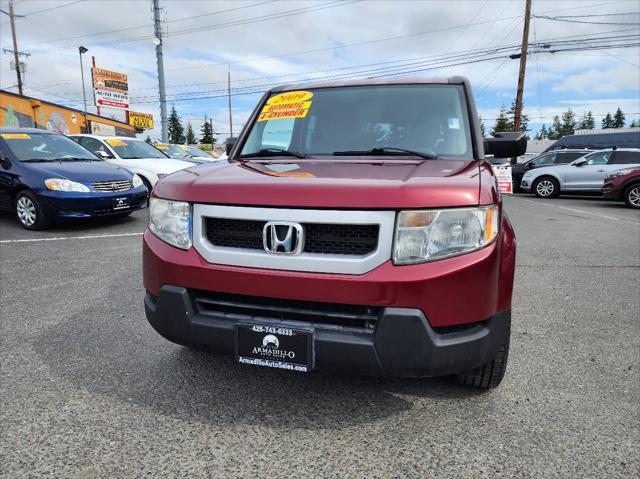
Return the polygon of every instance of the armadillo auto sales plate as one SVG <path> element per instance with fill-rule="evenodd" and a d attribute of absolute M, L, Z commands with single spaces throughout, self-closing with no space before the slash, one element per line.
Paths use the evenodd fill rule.
<path fill-rule="evenodd" d="M 239 363 L 306 372 L 311 371 L 313 366 L 313 334 L 311 330 L 295 329 L 285 327 L 256 324 L 238 324 L 236 328 L 236 356 Z"/>

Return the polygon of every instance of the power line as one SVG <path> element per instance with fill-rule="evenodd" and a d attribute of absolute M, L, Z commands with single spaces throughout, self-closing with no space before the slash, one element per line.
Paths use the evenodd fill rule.
<path fill-rule="evenodd" d="M 287 11 L 240 20 L 217 24 L 191 28 L 168 33 L 164 36 L 175 36 L 204 31 L 215 30 L 230 27 L 249 24 L 276 19 L 284 18 L 304 13 L 308 13 L 335 7 L 352 4 L 363 0 L 332 0 L 324 4 L 299 8 Z M 154 35 L 141 35 L 141 36 L 94 42 L 85 43 L 86 46 L 106 46 L 116 44 L 129 43 L 152 39 Z M 45 48 L 33 51 L 35 53 L 44 53 L 54 51 L 64 50 L 77 47 L 68 45 L 64 45 L 59 47 Z"/>
<path fill-rule="evenodd" d="M 21 15 L 23 17 L 27 17 L 39 14 L 45 12 L 65 7 L 85 1 L 86 0 L 76 0 L 71 2 L 70 2 L 60 5 L 40 10 L 28 13 Z M 1 22 L 0 26 L 3 25 L 8 24 L 11 22 Z"/>
<path fill-rule="evenodd" d="M 626 26 L 635 25 L 640 25 L 640 23 L 636 22 L 598 22 L 594 21 L 574 20 L 564 17 L 565 18 L 557 17 L 553 17 L 542 15 L 536 15 L 536 18 L 548 20 L 558 21 L 572 23 L 586 24 L 609 25 L 628 25 Z"/>
<path fill-rule="evenodd" d="M 28 46 L 33 45 L 56 43 L 69 40 L 99 36 L 114 33 L 120 33 L 120 32 L 153 27 L 149 24 L 145 24 L 132 27 L 128 27 L 117 29 L 80 35 L 65 37 L 43 41 L 33 42 L 25 45 Z M 213 12 L 176 19 L 168 20 L 164 22 L 166 24 L 200 18 L 208 16 L 221 14 L 258 6 L 275 2 L 276 0 L 269 0 L 250 5 L 246 5 Z M 77 1 L 71 3 L 78 3 Z"/>

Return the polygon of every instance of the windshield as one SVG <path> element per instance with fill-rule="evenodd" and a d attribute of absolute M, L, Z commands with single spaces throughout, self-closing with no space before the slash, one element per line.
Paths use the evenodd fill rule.
<path fill-rule="evenodd" d="M 169 145 L 163 144 L 155 145 L 155 148 L 161 151 L 168 156 L 172 158 L 181 159 L 187 158 L 190 156 L 183 149 L 183 147 L 173 144 Z"/>
<path fill-rule="evenodd" d="M 240 155 L 254 155 L 259 152 L 270 152 L 272 157 L 279 150 L 286 150 L 308 156 L 344 153 L 378 154 L 380 149 L 393 148 L 446 157 L 473 158 L 470 132 L 464 93 L 461 85 L 402 85 L 328 88 L 290 92 L 272 95 L 261 109 L 242 148 Z M 406 152 L 385 150 L 383 154 L 406 155 Z"/>
<path fill-rule="evenodd" d="M 74 141 L 67 137 L 59 134 L 35 133 L 2 133 L 2 137 L 11 151 L 20 162 L 37 161 L 103 161 Z"/>
<path fill-rule="evenodd" d="M 198 148 L 189 146 L 183 146 L 180 148 L 186 152 L 190 157 L 206 157 L 211 156 L 206 152 Z"/>
<path fill-rule="evenodd" d="M 144 141 L 132 139 L 107 139 L 106 141 L 117 154 L 120 158 L 124 159 L 147 158 L 166 158 L 167 156 L 155 148 Z"/>

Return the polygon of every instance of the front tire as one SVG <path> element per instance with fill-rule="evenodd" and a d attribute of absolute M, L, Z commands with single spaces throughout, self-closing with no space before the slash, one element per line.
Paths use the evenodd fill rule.
<path fill-rule="evenodd" d="M 505 375 L 507 366 L 510 342 L 510 322 L 504 339 L 495 357 L 490 361 L 472 370 L 457 374 L 456 379 L 458 383 L 467 386 L 485 390 L 491 389 L 497 387 L 502 381 Z"/>
<path fill-rule="evenodd" d="M 624 196 L 624 201 L 627 207 L 635 209 L 640 209 L 640 183 L 638 183 L 628 187 L 625 191 Z"/>
<path fill-rule="evenodd" d="M 538 179 L 533 183 L 532 189 L 535 195 L 540 198 L 552 198 L 557 197 L 560 193 L 560 187 L 558 181 L 554 178 L 546 176 Z"/>
<path fill-rule="evenodd" d="M 34 193 L 27 190 L 19 193 L 18 194 L 15 199 L 14 206 L 15 215 L 22 227 L 29 230 L 41 230 L 46 228 L 50 225 L 50 221 L 46 218 L 41 204 Z"/>

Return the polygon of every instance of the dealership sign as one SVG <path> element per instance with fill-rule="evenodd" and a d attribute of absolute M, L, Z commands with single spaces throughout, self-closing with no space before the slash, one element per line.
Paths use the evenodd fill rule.
<path fill-rule="evenodd" d="M 498 182 L 499 189 L 501 193 L 513 193 L 512 176 L 512 171 L 510 166 L 492 166 L 493 170 L 497 178 Z"/>
<path fill-rule="evenodd" d="M 128 79 L 126 74 L 115 72 L 94 67 L 92 71 L 93 84 L 95 101 L 96 106 L 101 107 L 108 107 L 126 110 L 129 108 Z"/>
<path fill-rule="evenodd" d="M 153 118 L 152 114 L 141 113 L 137 112 L 129 111 L 129 124 L 132 126 L 144 129 L 153 129 Z"/>

